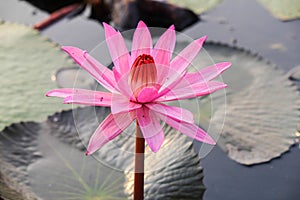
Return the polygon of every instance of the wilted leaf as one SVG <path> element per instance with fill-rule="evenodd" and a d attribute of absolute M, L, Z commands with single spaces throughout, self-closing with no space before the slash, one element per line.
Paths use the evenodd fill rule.
<path fill-rule="evenodd" d="M 1 66 L 0 81 L 1 85 L 0 92 L 0 111 L 1 115 L 0 122 L 0 130 L 14 122 L 25 121 L 40 121 L 45 119 L 49 115 L 62 108 L 68 108 L 62 105 L 60 100 L 49 99 L 45 98 L 45 94 L 47 91 L 56 87 L 55 82 L 51 80 L 51 76 L 55 74 L 56 70 L 71 63 L 58 47 L 43 37 L 36 31 L 29 27 L 22 25 L 7 23 L 0 23 L 0 52 Z"/>
<path fill-rule="evenodd" d="M 199 20 L 198 16 L 191 10 L 166 2 L 159 1 L 139 0 L 128 1 L 126 0 L 118 0 L 116 1 L 111 1 L 114 3 L 111 5 L 112 9 L 112 23 L 122 30 L 127 30 L 135 28 L 137 23 L 142 20 L 146 23 L 148 27 L 163 27 L 167 28 L 174 24 L 176 30 L 180 31 L 195 23 Z"/>
<path fill-rule="evenodd" d="M 298 0 L 258 0 L 258 2 L 262 4 L 273 16 L 279 19 L 284 21 L 289 20 L 300 18 L 300 1 Z"/>
<path fill-rule="evenodd" d="M 70 4 L 79 3 L 83 2 L 83 0 L 63 0 L 65 1 L 57 0 L 42 0 L 44 1 L 36 0 L 25 0 L 29 3 L 37 7 L 42 10 L 44 10 L 48 12 L 53 12 L 63 7 L 70 5 Z"/>
<path fill-rule="evenodd" d="M 120 30 L 127 30 L 136 28 L 137 23 L 142 20 L 150 27 L 162 27 L 167 28 L 174 24 L 177 31 L 180 31 L 195 23 L 199 20 L 198 16 L 191 10 L 183 7 L 178 6 L 175 4 L 171 4 L 166 1 L 138 0 L 107 0 L 103 1 L 97 0 L 70 0 L 66 1 L 48 0 L 44 1 L 34 0 L 25 0 L 27 1 L 40 9 L 45 10 L 53 14 L 43 23 L 38 23 L 35 27 L 40 30 L 54 21 L 58 20 L 60 17 L 65 16 L 61 13 L 65 13 L 66 7 L 75 3 L 81 3 L 82 5 L 76 9 L 66 9 L 69 10 L 73 10 L 70 14 L 72 17 L 82 13 L 86 7 L 90 10 L 90 18 L 101 22 L 111 23 Z M 213 3 L 209 3 L 209 7 L 211 7 Z"/>

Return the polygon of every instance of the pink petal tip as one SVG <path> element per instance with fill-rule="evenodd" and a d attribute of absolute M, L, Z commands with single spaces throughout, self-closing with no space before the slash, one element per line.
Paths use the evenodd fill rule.
<path fill-rule="evenodd" d="M 103 23 L 103 25 L 105 32 L 106 38 L 109 38 L 117 33 L 117 32 L 113 27 L 106 23 Z"/>
<path fill-rule="evenodd" d="M 203 142 L 204 142 L 211 145 L 216 145 L 216 144 L 215 140 L 210 136 L 208 135 L 204 138 Z"/>
<path fill-rule="evenodd" d="M 175 26 L 172 24 L 169 28 L 169 30 L 175 30 Z"/>
<path fill-rule="evenodd" d="M 160 150 L 161 146 L 157 147 L 158 148 L 153 148 L 152 146 L 152 149 L 149 145 L 149 147 L 153 153 L 156 153 Z"/>
<path fill-rule="evenodd" d="M 138 26 L 137 24 L 137 28 L 143 28 L 148 26 L 142 21 L 139 21 Z"/>
<path fill-rule="evenodd" d="M 52 97 L 56 95 L 53 95 L 53 94 L 55 90 L 51 90 L 49 91 L 44 95 L 47 97 Z"/>
<path fill-rule="evenodd" d="M 202 46 L 205 41 L 207 38 L 207 36 L 204 36 L 200 38 L 195 41 L 197 42 L 199 46 Z"/>
<path fill-rule="evenodd" d="M 108 26 L 110 25 L 105 22 L 104 22 L 102 23 L 104 27 Z"/>
<path fill-rule="evenodd" d="M 233 63 L 228 62 L 224 62 L 220 65 L 221 71 L 222 72 L 228 69 L 228 67 L 229 69 L 232 64 Z"/>

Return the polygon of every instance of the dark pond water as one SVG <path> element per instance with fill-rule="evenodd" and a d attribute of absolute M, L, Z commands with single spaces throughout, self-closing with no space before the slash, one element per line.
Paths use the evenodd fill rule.
<path fill-rule="evenodd" d="M 208 35 L 210 40 L 233 44 L 237 45 L 258 53 L 264 57 L 277 65 L 286 72 L 300 64 L 300 20 L 286 22 L 282 22 L 274 18 L 262 7 L 255 1 L 226 0 L 213 10 L 202 16 L 202 21 L 187 29 L 184 33 L 194 38 L 204 35 Z M 279 158 L 275 159 L 268 163 L 253 166 L 249 167 L 241 165 L 229 159 L 226 155 L 219 147 L 215 147 L 209 155 L 203 159 L 202 164 L 205 170 L 204 180 L 207 190 L 204 195 L 204 200 L 248 200 L 252 199 L 275 200 L 280 200 L 285 199 L 292 200 L 296 200 L 300 199 L 300 151 L 298 145 L 293 145 L 290 150 Z M 87 19 L 87 12 L 73 19 L 66 18 L 56 23 L 42 32 L 42 34 L 50 38 L 55 42 L 64 45 L 74 45 L 89 50 L 95 47 L 95 43 L 99 41 L 103 41 L 103 35 L 99 34 L 99 23 Z M 32 25 L 47 16 L 47 14 L 28 5 L 23 1 L 9 0 L 0 0 L 0 19 Z"/>

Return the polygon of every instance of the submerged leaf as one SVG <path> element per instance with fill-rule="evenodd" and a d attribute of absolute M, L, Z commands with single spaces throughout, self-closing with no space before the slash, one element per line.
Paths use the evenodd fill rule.
<path fill-rule="evenodd" d="M 258 0 L 258 2 L 262 4 L 273 16 L 283 21 L 296 19 L 300 18 L 300 1 L 298 0 Z"/>
<path fill-rule="evenodd" d="M 14 122 L 25 121 L 40 121 L 45 119 L 47 115 L 49 115 L 62 108 L 67 108 L 70 106 L 64 106 L 60 103 L 57 102 L 61 100 L 54 101 L 47 98 L 46 99 L 44 94 L 49 90 L 56 87 L 55 83 L 51 80 L 51 76 L 54 75 L 55 71 L 63 66 L 67 66 L 71 63 L 64 54 L 60 51 L 58 47 L 40 35 L 40 34 L 29 27 L 22 25 L 6 23 L 2 23 L 0 26 L 0 45 L 1 67 L 0 80 L 1 84 L 0 93 L 0 113 L 2 114 L 0 120 L 0 130 Z"/>

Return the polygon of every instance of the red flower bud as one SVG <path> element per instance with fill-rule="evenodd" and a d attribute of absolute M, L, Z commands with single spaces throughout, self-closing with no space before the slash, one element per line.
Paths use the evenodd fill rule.
<path fill-rule="evenodd" d="M 131 68 L 129 78 L 129 84 L 135 96 L 137 97 L 139 93 L 142 89 L 146 87 L 154 86 L 156 85 L 157 77 L 157 72 L 153 57 L 150 55 L 143 54 L 143 55 L 138 56 L 135 60 Z"/>

